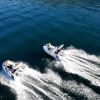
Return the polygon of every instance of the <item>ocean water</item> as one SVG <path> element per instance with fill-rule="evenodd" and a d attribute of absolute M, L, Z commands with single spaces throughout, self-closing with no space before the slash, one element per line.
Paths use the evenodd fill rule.
<path fill-rule="evenodd" d="M 100 0 L 16 0 L 0 0 L 0 100 L 100 100 Z M 18 61 L 23 62 L 23 65 L 27 66 L 27 71 L 28 75 L 20 77 L 14 81 L 8 78 L 2 70 L 2 62 L 9 59 L 16 62 Z M 61 62 L 56 61 L 47 55 L 43 50 L 43 45 L 50 42 L 52 45 L 58 46 L 64 43 L 64 50 L 65 54 Z"/>

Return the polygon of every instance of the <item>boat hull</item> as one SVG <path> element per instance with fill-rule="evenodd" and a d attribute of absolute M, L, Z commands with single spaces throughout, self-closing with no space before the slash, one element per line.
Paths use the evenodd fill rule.
<path fill-rule="evenodd" d="M 6 67 L 2 66 L 4 72 L 12 79 L 14 79 L 14 76 Z"/>

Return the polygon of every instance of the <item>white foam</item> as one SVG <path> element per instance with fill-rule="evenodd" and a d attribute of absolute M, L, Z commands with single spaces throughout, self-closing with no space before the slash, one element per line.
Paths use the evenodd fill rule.
<path fill-rule="evenodd" d="M 4 73 L 2 74 L 3 76 L 1 80 L 1 83 L 10 87 L 16 91 L 17 99 L 18 100 L 41 100 L 45 99 L 42 97 L 46 97 L 54 100 L 57 99 L 61 100 L 66 100 L 67 98 L 71 99 L 71 97 L 64 93 L 63 92 L 61 89 L 62 88 L 66 89 L 67 87 L 67 90 L 76 94 L 84 95 L 89 98 L 96 97 L 97 95 L 92 90 L 81 84 L 80 85 L 75 82 L 71 80 L 70 82 L 69 80 L 67 81 L 63 80 L 58 74 L 50 69 L 50 67 L 48 68 L 47 66 L 45 74 L 40 72 L 41 71 L 35 70 L 31 68 L 26 64 L 22 62 L 22 66 L 27 66 L 26 69 L 25 75 L 19 77 L 15 79 L 15 81 L 10 80 L 8 77 L 4 77 L 6 76 Z M 85 52 L 82 50 L 78 50 L 74 48 L 70 47 L 72 48 L 69 48 L 65 49 L 65 56 L 61 58 L 62 60 L 63 61 L 60 62 L 56 61 L 56 62 L 54 61 L 50 63 L 50 61 L 47 62 L 48 67 L 49 66 L 52 66 L 54 63 L 57 68 L 61 67 L 67 72 L 79 75 L 80 76 L 86 78 L 86 79 L 91 81 L 91 83 L 96 84 L 94 85 L 100 86 L 100 80 L 98 76 L 96 75 L 100 75 L 99 72 L 100 69 L 98 64 L 100 63 L 99 57 L 98 57 L 94 55 L 90 55 Z M 61 63 L 62 62 L 63 66 L 61 66 Z M 92 61 L 94 62 L 96 63 L 92 63 Z M 87 94 L 88 92 L 89 96 Z"/>
<path fill-rule="evenodd" d="M 98 65 L 100 62 L 100 58 L 95 56 L 96 55 L 90 55 L 84 51 L 83 50 L 79 50 L 72 47 L 70 47 L 66 49 L 65 48 L 64 53 L 65 55 L 59 58 L 61 58 L 61 63 L 63 64 L 64 68 L 65 71 L 71 73 L 76 74 L 87 79 L 91 81 L 91 83 L 96 84 L 94 85 L 100 86 L 100 78 L 96 75 L 100 75 L 100 68 L 98 66 L 100 65 Z M 94 62 L 95 62 L 95 64 L 91 63 Z M 59 67 L 59 62 L 58 65 Z"/>

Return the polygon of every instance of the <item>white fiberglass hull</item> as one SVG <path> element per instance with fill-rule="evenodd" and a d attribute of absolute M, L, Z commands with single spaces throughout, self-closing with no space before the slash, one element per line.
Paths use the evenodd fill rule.
<path fill-rule="evenodd" d="M 15 75 L 14 77 L 14 74 L 10 73 L 12 72 L 10 71 L 4 66 L 2 66 L 3 70 L 10 78 L 14 79 Z"/>

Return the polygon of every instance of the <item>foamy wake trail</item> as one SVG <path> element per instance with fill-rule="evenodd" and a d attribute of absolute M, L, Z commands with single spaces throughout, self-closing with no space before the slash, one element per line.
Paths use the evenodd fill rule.
<path fill-rule="evenodd" d="M 61 78 L 56 74 L 52 71 L 51 70 L 47 70 L 47 73 L 43 74 L 37 71 L 32 69 L 28 69 L 27 71 L 29 72 L 29 76 L 25 77 L 22 77 L 21 81 L 23 85 L 27 86 L 30 90 L 34 91 L 38 96 L 37 100 L 41 98 L 42 99 L 52 100 L 50 99 L 54 100 L 55 98 L 56 100 L 60 99 L 58 100 L 65 100 L 67 99 L 66 94 L 65 94 L 60 90 L 60 86 L 62 82 Z"/>
<path fill-rule="evenodd" d="M 80 98 L 80 100 L 84 99 L 83 98 L 87 100 L 87 99 L 92 100 L 90 99 L 100 100 L 100 96 L 97 92 L 96 94 L 97 91 L 91 88 L 92 86 L 84 84 L 85 83 L 78 84 L 77 79 L 72 79 L 68 78 L 64 80 L 58 73 L 58 72 L 52 70 L 53 68 L 52 69 L 47 67 L 45 73 L 41 73 L 40 71 L 33 69 L 30 68 L 27 64 L 23 63 L 22 66 L 26 66 L 26 71 L 25 69 L 24 75 L 18 77 L 17 76 L 15 80 L 11 80 L 3 71 L 1 71 L 0 76 L 2 77 L 1 82 L 1 84 L 3 84 L 11 88 L 11 89 L 13 93 L 13 88 L 16 92 L 17 100 L 69 100 L 76 99 L 76 100 Z M 65 54 L 65 56 L 61 57 L 62 61 L 60 62 L 57 61 L 54 61 L 54 65 L 56 63 L 56 67 L 60 68 L 61 72 L 63 67 L 66 72 L 65 73 L 69 72 L 70 73 L 76 74 L 86 79 L 92 81 L 90 82 L 97 86 L 100 86 L 100 67 L 99 69 L 100 62 L 100 58 L 94 55 L 90 55 L 85 52 L 81 50 L 78 50 L 74 48 L 68 48 L 64 50 Z M 48 65 L 52 62 L 48 62 L 47 65 Z M 63 66 L 60 67 L 61 64 L 62 63 Z M 52 64 L 50 65 L 54 67 Z M 67 77 L 66 75 L 65 77 Z"/>
<path fill-rule="evenodd" d="M 82 77 L 84 77 L 84 78 L 89 80 L 90 81 L 95 85 L 100 86 L 100 67 L 99 69 L 100 65 L 99 66 L 100 62 L 100 58 L 94 55 L 90 55 L 84 51 L 83 50 L 79 50 L 71 47 L 72 48 L 68 48 L 64 50 L 64 54 L 66 54 L 62 57 L 59 58 L 61 58 L 61 62 L 64 67 L 65 71 L 71 73 L 76 74 Z"/>
<path fill-rule="evenodd" d="M 66 100 L 67 98 L 71 98 L 69 97 L 64 93 L 60 90 L 60 87 L 62 83 L 62 79 L 58 76 L 60 75 L 58 75 L 51 70 L 49 68 L 44 74 L 40 72 L 35 70 L 28 67 L 27 66 L 26 72 L 27 70 L 27 74 L 25 74 L 19 77 L 15 77 L 17 78 L 14 80 L 9 80 L 11 79 L 6 77 L 2 77 L 1 83 L 12 88 L 10 89 L 14 89 L 16 91 L 17 99 L 20 100 L 46 100 L 44 99 L 49 100 Z M 1 74 L 4 75 L 5 75 L 5 73 Z"/>
<path fill-rule="evenodd" d="M 72 98 L 77 99 L 77 95 L 79 99 L 80 94 L 82 97 L 83 95 L 85 99 L 86 98 L 90 99 L 94 98 L 98 100 L 99 100 L 100 96 L 94 92 L 89 88 L 85 86 L 82 84 L 77 84 L 77 82 L 69 80 L 62 80 L 60 76 L 51 70 L 47 68 L 46 74 L 45 72 L 44 74 L 36 70 L 32 69 L 28 67 L 27 70 L 27 74 L 26 74 L 23 76 L 21 76 L 15 79 L 14 81 L 9 79 L 8 77 L 5 77 L 4 71 L 3 73 L 2 71 L 0 76 L 4 75 L 3 76 L 1 82 L 3 84 L 11 88 L 11 89 L 13 93 L 13 88 L 16 92 L 17 100 L 65 100 L 69 99 L 67 100 L 72 100 Z M 74 94 L 75 96 L 72 95 Z"/>

